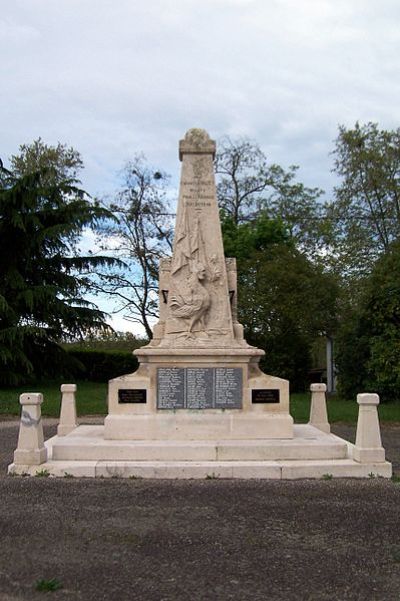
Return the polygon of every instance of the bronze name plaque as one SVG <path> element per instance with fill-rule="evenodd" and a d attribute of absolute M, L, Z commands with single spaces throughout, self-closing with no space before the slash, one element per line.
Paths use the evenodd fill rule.
<path fill-rule="evenodd" d="M 279 403 L 280 401 L 280 393 L 279 389 L 252 389 L 252 403 L 256 404 Z"/>
<path fill-rule="evenodd" d="M 147 397 L 147 389 L 118 389 L 118 403 L 146 403 Z"/>

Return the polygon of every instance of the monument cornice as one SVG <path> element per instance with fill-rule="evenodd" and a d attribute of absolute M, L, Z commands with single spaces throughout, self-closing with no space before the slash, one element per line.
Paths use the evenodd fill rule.
<path fill-rule="evenodd" d="M 172 362 L 174 357 L 189 357 L 193 354 L 193 357 L 210 357 L 210 360 L 215 360 L 216 356 L 225 358 L 233 358 L 236 360 L 241 357 L 255 357 L 261 357 L 265 355 L 264 350 L 253 347 L 223 348 L 225 347 L 213 348 L 187 347 L 179 348 L 151 347 L 147 346 L 136 349 L 133 354 L 138 357 L 144 356 L 149 357 L 153 356 L 160 357 L 164 356 Z"/>
<path fill-rule="evenodd" d="M 183 139 L 179 143 L 179 160 L 182 160 L 184 154 L 211 154 L 213 159 L 215 158 L 216 149 L 216 145 L 215 141 L 211 139 L 205 130 L 197 128 L 193 128 L 188 131 Z"/>

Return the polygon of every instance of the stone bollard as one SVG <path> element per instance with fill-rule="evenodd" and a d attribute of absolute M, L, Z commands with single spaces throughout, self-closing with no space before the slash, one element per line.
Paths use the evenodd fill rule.
<path fill-rule="evenodd" d="M 61 404 L 60 419 L 57 431 L 58 436 L 64 436 L 68 434 L 77 427 L 77 419 L 76 408 L 75 393 L 77 388 L 75 384 L 63 384 L 60 389 L 62 394 Z"/>
<path fill-rule="evenodd" d="M 47 461 L 47 450 L 44 446 L 43 427 L 41 417 L 41 405 L 43 401 L 43 395 L 40 393 L 25 393 L 20 395 L 20 403 L 22 407 L 18 443 L 17 448 L 14 453 L 14 464 L 19 465 L 39 465 Z"/>
<path fill-rule="evenodd" d="M 359 406 L 356 439 L 353 455 L 354 460 L 361 463 L 368 462 L 385 462 L 385 451 L 382 446 L 381 439 L 379 421 L 377 409 L 379 402 L 379 395 L 371 393 L 363 393 L 357 395 L 357 402 Z"/>
<path fill-rule="evenodd" d="M 330 433 L 330 425 L 328 421 L 326 402 L 326 384 L 322 383 L 314 383 L 310 385 L 311 397 L 311 401 L 309 425 L 311 425 L 326 433 Z"/>

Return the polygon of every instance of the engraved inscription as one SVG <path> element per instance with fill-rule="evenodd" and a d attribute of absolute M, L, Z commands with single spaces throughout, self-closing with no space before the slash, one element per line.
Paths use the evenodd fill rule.
<path fill-rule="evenodd" d="M 118 403 L 146 403 L 147 395 L 147 389 L 118 389 Z"/>
<path fill-rule="evenodd" d="M 207 187 L 214 184 L 213 178 L 208 180 L 203 180 L 195 181 L 185 180 L 181 182 L 182 187 L 183 186 L 196 186 L 196 190 L 198 186 L 199 187 Z"/>
<path fill-rule="evenodd" d="M 241 368 L 225 368 L 198 367 L 194 368 L 157 368 L 157 409 L 191 409 L 195 410 L 208 409 L 242 409 L 243 372 Z"/>
<path fill-rule="evenodd" d="M 252 389 L 252 403 L 257 403 L 261 404 L 268 403 L 280 403 L 280 393 L 279 389 Z"/>
<path fill-rule="evenodd" d="M 186 408 L 191 409 L 204 409 L 213 407 L 213 368 L 186 368 Z"/>
<path fill-rule="evenodd" d="M 157 368 L 157 407 L 160 409 L 175 409 L 184 408 L 185 386 L 185 377 L 184 368 Z"/>
<path fill-rule="evenodd" d="M 242 392 L 242 368 L 215 368 L 215 408 L 241 408 Z"/>

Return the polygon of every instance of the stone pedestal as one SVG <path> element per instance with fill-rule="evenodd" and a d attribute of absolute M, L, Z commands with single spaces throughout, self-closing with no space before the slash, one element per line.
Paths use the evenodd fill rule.
<path fill-rule="evenodd" d="M 326 392 L 327 386 L 323 383 L 314 383 L 310 385 L 311 397 L 311 403 L 309 424 L 327 433 L 330 433 L 330 425 L 328 421 L 326 402 Z"/>
<path fill-rule="evenodd" d="M 356 441 L 353 453 L 354 460 L 361 463 L 376 462 L 385 462 L 385 452 L 382 446 L 377 408 L 379 404 L 379 395 L 370 393 L 357 394 L 357 402 L 359 405 L 359 412 L 357 426 Z"/>
<path fill-rule="evenodd" d="M 61 392 L 62 396 L 61 401 L 60 422 L 57 429 L 58 436 L 64 436 L 68 434 L 78 426 L 77 422 L 76 405 L 75 394 L 77 388 L 75 384 L 63 384 L 61 387 Z"/>
<path fill-rule="evenodd" d="M 14 454 L 14 465 L 39 465 L 43 463 L 47 460 L 47 451 L 44 446 L 43 429 L 41 417 L 41 405 L 43 401 L 43 395 L 40 393 L 25 393 L 20 396 L 20 403 L 22 407 L 19 435 L 17 448 Z"/>

